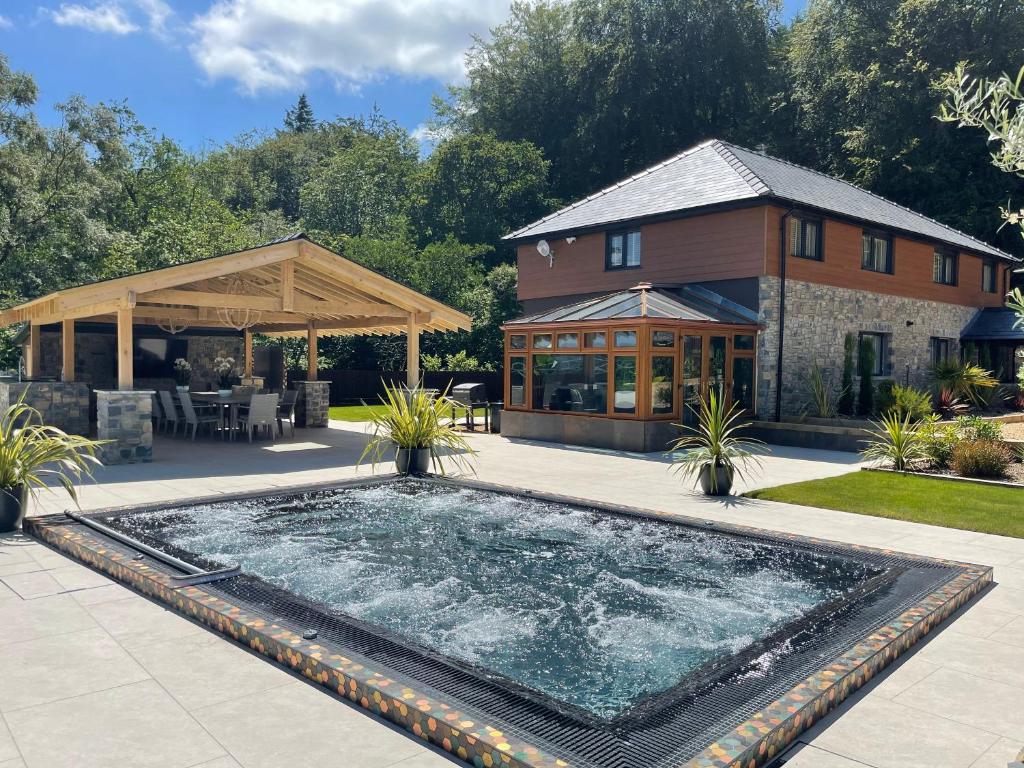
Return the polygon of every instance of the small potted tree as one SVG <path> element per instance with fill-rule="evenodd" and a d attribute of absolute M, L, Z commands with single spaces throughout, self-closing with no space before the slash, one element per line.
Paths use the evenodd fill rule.
<path fill-rule="evenodd" d="M 0 533 L 10 532 L 20 527 L 25 512 L 28 495 L 47 485 L 48 480 L 57 481 L 77 503 L 75 483 L 85 476 L 91 476 L 91 467 L 99 463 L 94 450 L 102 443 L 66 433 L 55 427 L 44 425 L 38 411 L 20 401 L 11 405 L 0 414 Z"/>
<path fill-rule="evenodd" d="M 698 406 L 693 408 L 698 417 L 698 427 L 679 426 L 688 433 L 676 440 L 670 447 L 670 453 L 685 452 L 681 457 L 673 456 L 672 465 L 675 472 L 686 478 L 696 477 L 705 495 L 721 496 L 730 494 L 735 475 L 741 477 L 748 464 L 761 465 L 756 453 L 765 450 L 765 444 L 758 440 L 743 437 L 736 434 L 745 425 L 738 423 L 743 411 L 735 404 L 727 407 L 724 396 L 718 389 L 712 387 L 706 398 L 701 399 Z"/>
<path fill-rule="evenodd" d="M 177 358 L 174 362 L 174 376 L 176 384 L 176 388 L 180 391 L 188 391 L 193 369 L 191 365 L 185 358 Z"/>
<path fill-rule="evenodd" d="M 374 469 L 393 449 L 397 471 L 401 474 L 424 474 L 432 468 L 445 475 L 444 458 L 448 459 L 457 467 L 473 471 L 469 458 L 476 454 L 450 417 L 455 405 L 446 392 L 439 395 L 418 386 L 410 390 L 397 385 L 393 386 L 384 383 L 384 393 L 380 398 L 382 408 L 370 415 L 371 437 L 359 459 L 360 464 L 369 456 Z"/>
<path fill-rule="evenodd" d="M 234 368 L 235 364 L 234 358 L 230 357 L 215 357 L 213 364 L 213 368 L 218 380 L 218 394 L 222 397 L 229 397 L 232 392 L 232 386 L 235 376 Z"/>

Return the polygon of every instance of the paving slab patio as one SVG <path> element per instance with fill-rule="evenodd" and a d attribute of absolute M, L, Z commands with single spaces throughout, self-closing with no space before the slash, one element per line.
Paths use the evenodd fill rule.
<path fill-rule="evenodd" d="M 0 768 L 68 766 L 164 766 L 238 768 L 294 763 L 367 767 L 439 768 L 452 763 L 442 754 L 219 637 L 25 537 L 0 537 Z M 666 457 L 576 448 L 477 434 L 469 438 L 478 452 L 478 478 L 495 483 L 941 557 L 951 557 L 995 566 L 996 586 L 885 676 L 879 678 L 801 739 L 801 750 L 787 764 L 796 768 L 908 767 L 949 768 L 1004 768 L 1024 744 L 1024 540 L 747 499 L 710 500 L 692 493 L 670 474 Z M 362 425 L 338 423 L 329 429 L 299 430 L 295 439 L 277 444 L 225 445 L 215 441 L 158 440 L 153 464 L 103 468 L 81 494 L 84 509 L 278 488 L 370 475 L 370 468 L 355 466 L 365 440 Z M 741 489 L 830 476 L 858 469 L 856 455 L 779 448 L 765 459 L 763 473 L 741 483 Z M 43 496 L 32 514 L 63 510 L 67 500 Z M 311 730 L 312 721 L 330 724 L 327 734 Z M 969 499 L 967 485 L 950 489 Z"/>

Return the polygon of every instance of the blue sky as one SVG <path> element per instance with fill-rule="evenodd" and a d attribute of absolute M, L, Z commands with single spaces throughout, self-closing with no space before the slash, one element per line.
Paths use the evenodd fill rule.
<path fill-rule="evenodd" d="M 45 122 L 53 119 L 52 105 L 77 92 L 92 102 L 126 100 L 144 123 L 195 151 L 254 129 L 273 130 L 301 91 L 306 91 L 319 119 L 368 113 L 376 103 L 386 115 L 414 131 L 431 116 L 430 97 L 461 76 L 461 57 L 474 34 L 483 34 L 507 15 L 509 0 L 4 0 L 0 5 L 0 48 L 14 68 L 31 72 L 40 87 L 40 114 Z M 787 17 L 802 8 L 806 0 L 785 0 Z"/>

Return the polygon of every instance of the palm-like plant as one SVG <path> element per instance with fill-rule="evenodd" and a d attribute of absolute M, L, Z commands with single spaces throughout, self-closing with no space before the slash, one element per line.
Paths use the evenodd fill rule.
<path fill-rule="evenodd" d="M 370 415 L 371 437 L 358 460 L 360 464 L 369 457 L 375 470 L 378 463 L 382 462 L 386 454 L 395 449 L 418 450 L 429 450 L 432 467 L 441 474 L 445 474 L 443 459 L 447 457 L 456 467 L 476 473 L 468 457 L 475 457 L 475 452 L 457 428 L 450 416 L 456 404 L 444 393 L 437 395 L 418 386 L 410 389 L 397 385 L 391 386 L 384 382 L 384 393 L 380 398 L 383 409 Z"/>
<path fill-rule="evenodd" d="M 902 472 L 912 468 L 918 462 L 928 458 L 926 442 L 913 422 L 909 413 L 904 415 L 894 412 L 890 412 L 882 416 L 881 421 L 873 423 L 874 429 L 866 431 L 871 438 L 867 447 L 861 453 L 867 459 L 891 463 L 895 470 Z"/>
<path fill-rule="evenodd" d="M 997 387 L 999 383 L 992 373 L 973 363 L 948 359 L 939 362 L 934 365 L 929 373 L 929 377 L 937 394 L 947 390 L 951 392 L 956 396 L 967 400 L 976 405 L 984 404 L 985 398 L 981 391 Z"/>
<path fill-rule="evenodd" d="M 0 416 L 0 493 L 13 497 L 21 492 L 34 493 L 40 488 L 47 487 L 49 481 L 56 481 L 77 504 L 76 484 L 84 477 L 91 477 L 93 466 L 100 464 L 94 453 L 101 442 L 69 434 L 55 427 L 44 425 L 40 412 L 19 400 L 5 409 Z"/>
<path fill-rule="evenodd" d="M 692 406 L 698 418 L 698 427 L 676 425 L 689 432 L 671 444 L 670 452 L 686 452 L 682 457 L 672 459 L 673 471 L 685 478 L 707 478 L 705 485 L 710 494 L 728 493 L 734 476 L 743 477 L 742 471 L 750 464 L 760 467 L 761 463 L 756 454 L 762 452 L 767 446 L 761 441 L 736 435 L 745 426 L 739 422 L 743 411 L 737 404 L 727 405 L 724 395 L 713 387 L 705 398 L 700 399 L 698 406 Z M 721 490 L 718 469 L 722 471 L 727 487 Z"/>

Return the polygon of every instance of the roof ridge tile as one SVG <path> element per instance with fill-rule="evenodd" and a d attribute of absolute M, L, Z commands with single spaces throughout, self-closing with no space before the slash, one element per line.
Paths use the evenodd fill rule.
<path fill-rule="evenodd" d="M 755 172 L 734 154 L 732 150 L 733 145 L 716 138 L 712 145 L 723 159 L 729 164 L 757 195 L 769 195 L 773 194 L 771 187 Z"/>

